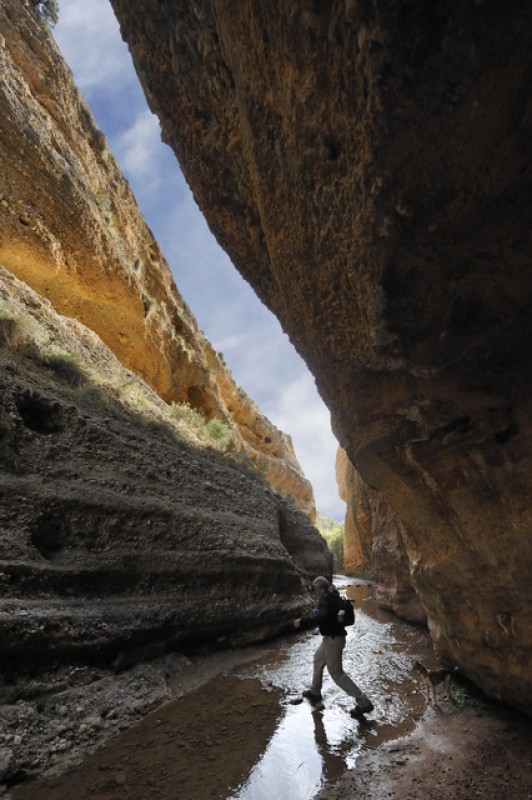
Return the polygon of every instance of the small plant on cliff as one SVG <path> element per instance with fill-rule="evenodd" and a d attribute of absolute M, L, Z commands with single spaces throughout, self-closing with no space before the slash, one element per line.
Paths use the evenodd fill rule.
<path fill-rule="evenodd" d="M 478 688 L 466 682 L 458 683 L 453 679 L 450 690 L 450 696 L 454 707 L 452 713 L 456 714 L 468 708 L 486 709 L 488 706 L 485 698 Z"/>
<path fill-rule="evenodd" d="M 178 403 L 172 402 L 170 408 L 171 414 L 173 418 L 191 430 L 197 435 L 205 426 L 205 419 L 201 414 L 186 403 Z"/>
<path fill-rule="evenodd" d="M 57 0 L 32 0 L 33 6 L 42 20 L 53 26 L 57 24 L 59 12 L 59 5 Z"/>
<path fill-rule="evenodd" d="M 216 419 L 212 419 L 207 424 L 206 428 L 209 439 L 213 447 L 223 453 L 227 452 L 232 446 L 234 444 L 232 431 L 229 426 Z"/>
<path fill-rule="evenodd" d="M 14 315 L 0 316 L 0 348 L 8 352 L 13 356 L 28 358 L 39 359 L 39 350 L 26 327 L 24 318 Z"/>

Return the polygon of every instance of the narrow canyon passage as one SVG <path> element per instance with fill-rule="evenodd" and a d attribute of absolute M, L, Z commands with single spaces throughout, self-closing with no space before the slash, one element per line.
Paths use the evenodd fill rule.
<path fill-rule="evenodd" d="M 422 800 L 532 800 L 532 719 L 530 653 L 532 649 L 531 420 L 532 199 L 532 9 L 525 1 L 426 4 L 407 0 L 285 3 L 243 2 L 238 15 L 226 0 L 172 3 L 167 0 L 101 0 L 117 17 L 150 110 L 142 103 L 134 125 L 121 116 L 139 82 L 123 84 L 115 61 L 90 98 L 57 49 L 50 27 L 63 0 L 0 0 L 0 610 L 0 800 Z M 341 444 L 337 482 L 346 505 L 343 571 L 373 576 L 375 588 L 339 581 L 357 603 L 357 624 L 349 634 L 345 666 L 376 706 L 365 722 L 350 717 L 352 702 L 327 680 L 324 709 L 316 713 L 300 695 L 309 684 L 318 637 L 293 631 L 316 575 L 331 575 L 334 560 L 316 524 L 324 509 L 295 453 L 298 427 L 311 439 L 314 463 L 327 463 L 318 431 L 326 425 Z M 239 272 L 299 355 L 283 364 L 278 390 L 272 377 L 273 338 L 258 333 L 258 315 L 244 312 L 230 278 L 221 292 L 211 280 L 211 246 L 193 246 L 191 203 L 222 249 L 223 269 Z M 87 20 L 69 33 L 75 49 L 91 49 L 91 71 L 113 47 L 96 1 L 64 0 L 64 25 L 83 9 Z M 436 665 L 432 647 L 443 664 L 457 669 L 453 697 L 428 706 L 414 662 Z M 239 319 L 235 332 L 215 325 L 213 338 L 194 316 L 180 275 L 197 274 L 214 320 Z M 121 161 L 138 169 L 151 217 L 164 219 L 168 248 L 140 209 Z M 158 183 L 151 146 L 160 133 L 179 161 L 183 183 L 166 157 L 168 180 Z M 243 380 L 230 368 L 236 339 L 245 345 Z M 112 115 L 108 139 L 90 110 Z M 324 403 L 325 415 L 311 414 L 316 390 Z M 311 370 L 301 382 L 292 363 Z"/>
<path fill-rule="evenodd" d="M 408 625 L 377 608 L 372 587 L 356 586 L 347 578 L 343 588 L 356 600 L 356 623 L 346 645 L 345 667 L 371 695 L 376 710 L 362 723 L 349 717 L 352 702 L 327 677 L 324 684 L 325 711 L 316 714 L 306 702 L 294 706 L 290 702 L 308 684 L 317 637 L 310 634 L 291 637 L 254 649 L 252 659 L 230 668 L 199 687 L 156 709 L 136 726 L 122 733 L 74 770 L 58 778 L 13 787 L 12 800 L 61 800 L 74 797 L 78 800 L 259 800 L 304 800 L 357 797 L 391 798 L 422 797 L 435 790 L 444 798 L 499 798 L 504 790 L 508 797 L 530 798 L 532 790 L 529 760 L 532 724 L 517 712 L 503 711 L 470 698 L 469 708 L 462 708 L 463 688 L 454 685 L 454 703 L 442 700 L 438 709 L 427 708 L 424 690 L 411 669 L 416 658 L 430 664 L 433 657 L 429 637 L 423 628 Z M 491 741 L 499 753 L 479 770 L 478 753 Z M 169 686 L 178 697 L 182 688 L 179 676 L 169 680 Z M 399 789 L 402 780 L 410 781 L 408 790 Z"/>

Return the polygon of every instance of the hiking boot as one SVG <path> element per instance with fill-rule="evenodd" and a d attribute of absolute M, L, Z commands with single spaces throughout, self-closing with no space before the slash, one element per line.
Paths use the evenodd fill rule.
<path fill-rule="evenodd" d="M 322 698 L 321 694 L 316 694 L 309 690 L 304 690 L 302 693 L 302 697 L 308 699 L 311 704 L 314 705 L 321 702 Z"/>
<path fill-rule="evenodd" d="M 357 703 L 354 709 L 350 712 L 351 716 L 355 718 L 359 718 L 368 713 L 374 710 L 374 706 L 370 700 L 364 695 L 360 696 L 362 697 L 357 698 Z"/>

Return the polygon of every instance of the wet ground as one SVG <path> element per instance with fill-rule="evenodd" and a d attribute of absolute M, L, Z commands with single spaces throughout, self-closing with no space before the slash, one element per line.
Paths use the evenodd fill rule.
<path fill-rule="evenodd" d="M 511 798 L 509 777 L 520 787 L 519 798 L 527 798 L 527 739 L 532 729 L 522 717 L 496 715 L 472 707 L 459 716 L 455 706 L 442 702 L 440 709 L 427 711 L 424 688 L 412 668 L 415 659 L 431 666 L 436 664 L 427 633 L 377 609 L 370 587 L 343 584 L 345 591 L 356 600 L 356 623 L 348 634 L 343 667 L 374 701 L 375 709 L 367 720 L 357 721 L 348 714 L 354 702 L 337 688 L 325 672 L 323 712 L 315 712 L 306 701 L 296 706 L 290 703 L 310 682 L 313 653 L 320 640 L 312 634 L 302 634 L 259 648 L 253 661 L 226 668 L 225 673 L 155 710 L 136 726 L 118 736 L 68 774 L 49 780 L 24 784 L 12 789 L 13 800 L 186 800 L 311 800 L 318 797 L 331 798 L 371 797 L 401 798 L 429 795 L 442 776 L 449 787 L 464 747 L 453 754 L 456 743 L 448 740 L 449 731 L 472 751 L 478 742 L 477 730 L 483 729 L 483 745 L 493 744 L 493 738 L 506 735 L 515 755 L 513 767 L 501 768 L 499 778 L 489 786 L 501 794 L 476 794 L 476 784 L 457 782 L 449 798 Z M 475 768 L 486 774 L 496 761 L 493 756 Z M 446 797 L 440 785 L 435 797 Z M 395 794 L 402 779 L 406 787 Z"/>
<path fill-rule="evenodd" d="M 408 625 L 377 608 L 371 587 L 363 585 L 344 585 L 347 595 L 355 601 L 356 617 L 354 628 L 349 630 L 344 653 L 344 669 L 371 698 L 376 708 L 366 720 L 354 720 L 349 713 L 355 703 L 331 681 L 326 672 L 323 689 L 325 708 L 321 713 L 314 712 L 308 702 L 293 706 L 289 702 L 310 684 L 313 654 L 319 643 L 319 635 L 305 635 L 274 652 L 259 665 L 248 665 L 239 671 L 241 675 L 256 677 L 282 691 L 286 699 L 284 713 L 264 754 L 238 792 L 230 795 L 231 800 L 269 800 L 274 797 L 290 800 L 312 800 L 323 784 L 337 779 L 348 769 L 353 768 L 360 753 L 369 748 L 376 748 L 384 742 L 398 738 L 413 730 L 418 719 L 422 716 L 426 703 L 422 690 L 412 673 L 413 660 L 434 661 L 429 636 L 424 629 Z M 340 589 L 343 585 L 337 580 L 336 584 Z"/>

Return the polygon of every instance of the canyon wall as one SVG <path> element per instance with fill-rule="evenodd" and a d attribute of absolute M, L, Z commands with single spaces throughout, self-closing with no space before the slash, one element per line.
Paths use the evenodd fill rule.
<path fill-rule="evenodd" d="M 370 572 L 376 583 L 376 598 L 380 607 L 393 612 L 402 618 L 417 624 L 426 624 L 427 616 L 412 581 L 409 562 L 403 541 L 406 537 L 404 527 L 382 492 L 368 487 L 351 463 L 345 451 L 340 448 L 337 453 L 336 473 L 340 496 L 346 503 L 346 512 L 344 534 L 344 567 L 346 572 Z"/>
<path fill-rule="evenodd" d="M 175 286 L 168 267 L 48 31 L 29 2 L 7 0 L 0 5 L 0 321 L 0 643 L 2 675 L 28 675 L 54 665 L 95 662 L 125 664 L 147 658 L 145 646 L 172 650 L 201 643 L 228 645 L 262 639 L 286 629 L 307 602 L 309 577 L 332 571 L 332 556 L 311 521 L 314 510 L 312 490 L 296 461 L 290 437 L 277 430 L 238 386 L 202 333 Z M 208 435 L 211 420 L 222 421 L 230 431 L 230 447 L 219 453 Z"/>
<path fill-rule="evenodd" d="M 530 501 L 531 267 L 532 28 L 526 0 L 472 3 L 347 0 L 343 3 L 241 2 L 237 15 L 228 0 L 202 0 L 189 4 L 141 0 L 111 0 L 148 99 L 217 238 L 262 300 L 270 307 L 313 372 L 331 413 L 337 438 L 367 485 L 383 494 L 400 521 L 411 575 L 442 660 L 456 665 L 493 696 L 531 712 L 530 654 L 532 646 Z"/>
<path fill-rule="evenodd" d="M 343 449 L 339 448 L 337 452 L 335 469 L 339 495 L 346 504 L 346 510 L 344 526 L 344 567 L 346 572 L 353 572 L 368 571 L 371 567 L 372 543 L 372 515 L 369 496 L 367 488 Z"/>
<path fill-rule="evenodd" d="M 97 335 L 76 320 L 59 316 L 48 302 L 0 266 L 0 640 L 2 676 L 35 676 L 53 664 L 115 663 L 117 669 L 153 654 L 208 642 L 226 646 L 261 639 L 291 628 L 291 621 L 308 601 L 308 577 L 331 570 L 332 558 L 322 539 L 304 514 L 261 481 L 237 468 L 231 460 L 207 449 L 186 432 L 170 407 L 138 377 L 124 368 Z M 74 362 L 50 347 L 77 354 Z"/>
<path fill-rule="evenodd" d="M 0 5 L 0 67 L 2 74 L 0 105 L 0 263 L 43 296 L 48 297 L 59 312 L 78 319 L 100 336 L 125 366 L 143 378 L 166 402 L 187 403 L 210 419 L 216 418 L 231 428 L 234 447 L 253 463 L 272 485 L 313 518 L 315 510 L 312 488 L 299 467 L 290 438 L 277 429 L 234 381 L 231 374 L 198 329 L 196 321 L 177 290 L 162 252 L 142 217 L 132 193 L 72 79 L 70 72 L 47 30 L 30 6 L 22 0 L 7 0 Z"/>

